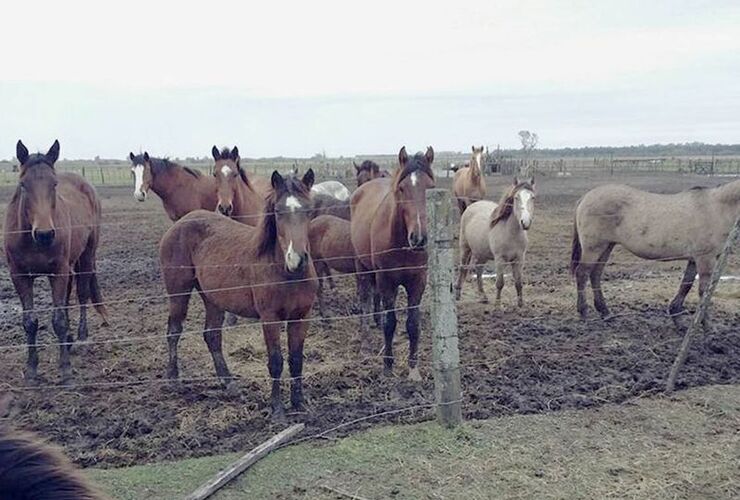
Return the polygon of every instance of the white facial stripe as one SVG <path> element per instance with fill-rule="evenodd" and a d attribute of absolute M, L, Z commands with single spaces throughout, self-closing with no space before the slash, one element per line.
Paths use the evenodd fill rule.
<path fill-rule="evenodd" d="M 300 202 L 295 196 L 291 195 L 286 199 L 286 206 L 293 212 L 297 210 L 302 208 L 302 204 Z"/>
<path fill-rule="evenodd" d="M 134 194 L 138 194 L 141 193 L 142 186 L 143 182 L 143 173 L 144 169 L 143 165 L 135 165 L 132 169 L 134 175 L 135 181 L 135 185 Z"/>
<path fill-rule="evenodd" d="M 416 172 L 413 172 L 410 176 L 410 178 L 412 186 L 416 186 L 418 181 L 418 176 Z"/>
<path fill-rule="evenodd" d="M 222 175 L 226 177 L 230 175 L 231 174 L 233 170 L 232 169 L 229 165 L 224 165 L 221 167 L 221 171 Z"/>
<path fill-rule="evenodd" d="M 297 269 L 300 264 L 301 259 L 297 252 L 293 248 L 293 244 L 292 239 L 289 243 L 288 249 L 285 254 L 285 258 L 286 266 L 288 270 L 293 271 Z"/>
<path fill-rule="evenodd" d="M 520 190 L 517 195 L 519 199 L 521 208 L 521 221 L 527 225 L 531 223 L 532 216 L 529 207 L 530 202 L 533 197 L 533 193 L 527 190 Z"/>
<path fill-rule="evenodd" d="M 478 167 L 481 168 L 481 161 L 482 153 L 479 152 L 474 155 L 474 159 L 476 162 Z"/>

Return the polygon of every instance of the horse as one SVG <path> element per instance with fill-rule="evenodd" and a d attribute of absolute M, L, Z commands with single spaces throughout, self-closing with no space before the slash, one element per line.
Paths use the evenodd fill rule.
<path fill-rule="evenodd" d="M 312 195 L 316 195 L 320 194 L 329 196 L 348 204 L 350 196 L 350 192 L 348 188 L 338 181 L 331 180 L 329 181 L 322 182 L 313 186 L 311 190 Z"/>
<path fill-rule="evenodd" d="M 366 182 L 367 182 L 376 178 L 385 177 L 390 177 L 390 173 L 386 170 L 381 170 L 377 164 L 371 160 L 365 160 L 359 165 L 353 161 L 353 165 L 356 173 L 357 188 Z"/>
<path fill-rule="evenodd" d="M 312 193 L 312 200 L 310 214 L 311 219 L 324 215 L 331 215 L 349 221 L 351 216 L 350 209 L 350 205 L 348 200 L 342 201 L 325 194 Z"/>
<path fill-rule="evenodd" d="M 484 303 L 489 301 L 483 289 L 482 275 L 484 264 L 491 259 L 495 259 L 496 273 L 496 304 L 500 305 L 501 295 L 504 284 L 504 270 L 506 262 L 511 264 L 519 306 L 523 307 L 522 282 L 522 270 L 528 243 L 527 232 L 530 228 L 534 217 L 535 181 L 533 177 L 526 181 L 520 181 L 515 177 L 513 183 L 503 196 L 498 204 L 487 200 L 478 201 L 469 205 L 462 215 L 460 225 L 459 240 L 460 270 L 455 288 L 456 298 L 460 299 L 462 287 L 468 271 L 472 267 L 476 269 L 478 291 Z"/>
<path fill-rule="evenodd" d="M 355 255 L 350 236 L 350 221 L 331 215 L 320 215 L 310 221 L 309 231 L 310 251 L 319 281 L 317 296 L 320 316 L 324 317 L 323 287 L 324 281 L 328 280 L 332 290 L 335 286 L 331 280 L 331 269 L 343 273 L 356 273 Z"/>
<path fill-rule="evenodd" d="M 100 492 L 70 462 L 57 447 L 47 444 L 33 434 L 16 430 L 0 420 L 0 491 L 3 499 L 19 499 L 102 500 L 108 498 Z M 0 398 L 0 416 L 7 414 L 10 401 L 10 395 Z"/>
<path fill-rule="evenodd" d="M 25 378 L 31 385 L 37 381 L 38 354 L 36 344 L 38 325 L 34 310 L 33 285 L 36 277 L 47 274 L 50 283 L 53 307 L 52 325 L 59 342 L 59 365 L 63 385 L 71 381 L 70 345 L 73 339 L 69 332 L 69 306 L 73 277 L 75 281 L 80 311 L 78 329 L 78 340 L 85 341 L 88 335 L 87 316 L 87 304 L 90 300 L 103 320 L 103 325 L 107 325 L 107 313 L 96 275 L 96 252 L 100 238 L 101 204 L 95 189 L 82 177 L 73 173 L 57 173 L 54 165 L 59 156 L 60 144 L 56 140 L 47 153 L 30 154 L 20 139 L 16 146 L 16 155 L 21 165 L 18 185 L 7 208 L 4 229 L 4 246 L 11 278 L 22 305 L 23 313 L 22 323 L 26 334 L 28 350 Z"/>
<path fill-rule="evenodd" d="M 217 202 L 217 186 L 215 180 L 197 170 L 182 166 L 166 158 L 160 158 L 150 157 L 147 151 L 139 155 L 130 152 L 129 157 L 133 165 L 131 169 L 134 180 L 134 198 L 141 202 L 145 201 L 150 190 L 158 195 L 169 218 L 174 222 L 193 210 L 202 209 L 211 211 L 215 210 Z"/>
<path fill-rule="evenodd" d="M 192 290 L 197 288 L 205 307 L 204 339 L 212 356 L 216 373 L 229 390 L 235 390 L 234 382 L 222 352 L 221 331 L 225 311 L 244 317 L 257 318 L 261 321 L 268 354 L 268 368 L 272 383 L 271 405 L 273 418 L 283 420 L 285 412 L 281 397 L 280 379 L 283 367 L 280 339 L 282 323 L 287 321 L 292 406 L 299 410 L 303 405 L 302 386 L 303 346 L 308 324 L 304 320 L 310 313 L 318 287 L 316 273 L 309 253 L 308 233 L 309 221 L 306 209 L 310 202 L 310 188 L 315 180 L 311 169 L 301 179 L 283 178 L 276 170 L 271 177 L 272 192 L 266 201 L 263 214 L 257 227 L 252 227 L 215 213 L 198 210 L 191 213 L 173 225 L 162 238 L 159 251 L 163 278 L 169 298 L 169 312 L 167 334 L 169 352 L 168 377 L 175 381 L 179 375 L 177 347 Z"/>
<path fill-rule="evenodd" d="M 225 148 L 221 151 L 214 145 L 212 149 L 212 154 L 214 159 L 213 174 L 216 180 L 217 188 L 217 199 L 216 210 L 221 214 L 248 225 L 255 226 L 259 223 L 264 207 L 266 197 L 271 189 L 267 180 L 257 176 L 247 176 L 246 171 L 241 167 L 238 149 L 235 145 L 231 150 Z"/>
<path fill-rule="evenodd" d="M 432 167 L 434 152 L 430 145 L 425 152 L 409 157 L 404 146 L 398 153 L 399 164 L 391 178 L 377 178 L 361 185 L 354 193 L 351 199 L 351 238 L 357 259 L 358 272 L 375 271 L 374 275 L 360 275 L 360 301 L 363 313 L 368 312 L 373 279 L 387 316 L 383 325 L 385 343 L 384 350 L 384 373 L 391 375 L 394 361 L 392 347 L 396 326 L 395 304 L 399 286 L 404 286 L 408 299 L 406 330 L 409 338 L 409 380 L 421 381 L 417 361 L 419 330 L 419 305 L 426 285 L 427 241 L 426 190 L 434 187 L 435 181 Z M 361 317 L 361 345 L 367 350 L 367 319 Z"/>
<path fill-rule="evenodd" d="M 455 171 L 453 179 L 453 193 L 457 201 L 461 215 L 469 205 L 474 202 L 485 198 L 487 192 L 486 187 L 485 180 L 482 174 L 482 165 L 481 160 L 484 149 L 484 147 L 477 148 L 472 145 L 472 156 L 470 162 L 465 166 Z"/>
<path fill-rule="evenodd" d="M 715 188 L 695 188 L 674 194 L 657 194 L 643 191 L 624 185 L 605 185 L 592 189 L 579 200 L 576 206 L 571 257 L 571 272 L 575 276 L 577 289 L 577 308 L 581 318 L 586 318 L 588 309 L 585 297 L 586 282 L 590 278 L 595 309 L 605 318 L 610 315 L 601 286 L 601 278 L 604 268 L 615 245 L 619 244 L 636 256 L 644 259 L 665 261 L 688 260 L 677 294 L 670 303 L 667 313 L 674 318 L 684 310 L 684 301 L 692 286 L 698 271 L 699 278 L 699 296 L 703 295 L 708 286 L 714 265 L 732 226 L 740 213 L 740 179 Z"/>

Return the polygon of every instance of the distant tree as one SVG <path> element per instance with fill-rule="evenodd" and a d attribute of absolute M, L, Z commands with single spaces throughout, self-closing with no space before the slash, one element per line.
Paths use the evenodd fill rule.
<path fill-rule="evenodd" d="M 524 158 L 524 164 L 520 172 L 522 174 L 528 176 L 531 174 L 531 156 L 537 145 L 539 139 L 536 133 L 525 130 L 518 131 L 518 135 L 522 146 L 522 150 Z"/>

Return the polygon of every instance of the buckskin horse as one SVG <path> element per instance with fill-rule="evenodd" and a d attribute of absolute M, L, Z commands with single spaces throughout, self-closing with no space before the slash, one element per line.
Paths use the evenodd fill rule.
<path fill-rule="evenodd" d="M 16 147 L 16 155 L 20 163 L 19 183 L 7 208 L 4 230 L 5 251 L 12 281 L 21 301 L 23 312 L 23 326 L 26 333 L 28 352 L 25 378 L 30 385 L 37 381 L 38 354 L 36 345 L 38 322 L 34 309 L 33 286 L 36 277 L 46 275 L 50 282 L 53 308 L 52 324 L 59 343 L 59 365 L 63 385 L 71 382 L 70 346 L 73 340 L 69 332 L 69 301 L 74 277 L 80 310 L 77 338 L 82 341 L 87 340 L 87 303 L 91 301 L 107 326 L 107 315 L 96 274 L 96 252 L 100 238 L 101 204 L 94 188 L 82 177 L 73 173 L 57 173 L 54 166 L 59 156 L 60 144 L 56 140 L 46 154 L 30 154 L 20 139 Z"/>
<path fill-rule="evenodd" d="M 457 201 L 461 215 L 468 206 L 476 201 L 484 199 L 486 195 L 486 187 L 485 180 L 482 174 L 482 156 L 484 151 L 484 147 L 477 148 L 472 145 L 472 155 L 469 163 L 455 172 L 453 180 L 453 193 Z"/>
<path fill-rule="evenodd" d="M 409 379 L 416 381 L 421 380 L 417 362 L 419 331 L 419 305 L 426 285 L 427 243 L 426 190 L 434 187 L 435 183 L 432 167 L 434 153 L 431 145 L 426 152 L 409 157 L 404 146 L 398 153 L 399 165 L 390 178 L 377 178 L 361 185 L 354 193 L 351 199 L 351 237 L 358 264 L 358 272 L 374 271 L 374 275 L 361 275 L 360 298 L 363 314 L 370 314 L 370 298 L 373 282 L 386 315 L 384 325 L 384 372 L 392 375 L 394 357 L 392 347 L 396 326 L 395 306 L 399 285 L 405 288 L 408 299 L 406 328 L 409 339 Z M 364 315 L 361 320 L 361 345 L 367 350 L 368 323 Z"/>
<path fill-rule="evenodd" d="M 280 337 L 283 322 L 287 322 L 292 406 L 299 410 L 303 404 L 302 387 L 303 347 L 308 324 L 304 320 L 310 313 L 318 287 L 315 270 L 309 254 L 308 226 L 309 220 L 306 208 L 310 205 L 310 189 L 314 180 L 313 170 L 309 170 L 301 180 L 292 177 L 284 178 L 276 171 L 271 176 L 272 191 L 266 202 L 263 215 L 257 227 L 252 227 L 211 212 L 194 211 L 173 225 L 164 236 L 160 244 L 160 256 L 163 278 L 169 298 L 169 314 L 167 335 L 169 350 L 168 376 L 175 380 L 179 375 L 177 349 L 192 290 L 197 288 L 205 307 L 204 337 L 212 357 L 217 375 L 230 390 L 234 388 L 232 376 L 223 355 L 221 331 L 225 312 L 261 320 L 268 354 L 268 368 L 272 383 L 271 403 L 273 418 L 281 420 L 285 413 L 281 397 L 280 379 L 283 367 Z"/>

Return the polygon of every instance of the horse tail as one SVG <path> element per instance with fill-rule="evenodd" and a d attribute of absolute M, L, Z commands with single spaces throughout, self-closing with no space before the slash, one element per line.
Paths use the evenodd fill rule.
<path fill-rule="evenodd" d="M 582 249 L 578 232 L 577 221 L 578 220 L 574 219 L 573 233 L 573 237 L 570 268 L 571 274 L 575 274 L 577 266 L 578 266 L 581 260 L 582 253 Z"/>
<path fill-rule="evenodd" d="M 90 277 L 90 288 L 92 303 L 93 306 L 98 313 L 102 317 L 104 326 L 108 326 L 108 315 L 107 310 L 104 304 L 102 294 L 98 282 L 97 278 L 97 274 L 93 272 Z"/>

